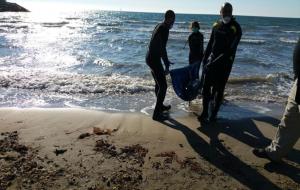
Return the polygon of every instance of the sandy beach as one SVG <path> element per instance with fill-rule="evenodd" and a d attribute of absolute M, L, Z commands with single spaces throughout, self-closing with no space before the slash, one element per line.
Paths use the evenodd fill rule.
<path fill-rule="evenodd" d="M 151 117 L 138 113 L 113 113 L 79 109 L 32 109 L 0 108 L 0 189 L 89 189 L 93 190 L 116 189 L 223 189 L 300 189 L 300 141 L 296 144 L 295 148 L 281 164 L 273 164 L 266 160 L 256 158 L 251 151 L 253 147 L 263 147 L 268 144 L 275 133 L 279 117 L 262 116 L 250 119 L 229 120 L 223 119 L 216 124 L 209 126 L 200 126 L 194 114 L 188 114 L 176 117 L 163 123 L 152 121 Z"/>

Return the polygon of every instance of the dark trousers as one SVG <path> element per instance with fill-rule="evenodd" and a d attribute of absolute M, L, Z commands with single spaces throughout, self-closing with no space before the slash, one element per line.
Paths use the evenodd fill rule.
<path fill-rule="evenodd" d="M 229 77 L 231 71 L 232 65 L 229 61 L 225 61 L 223 60 L 220 64 L 210 69 L 205 75 L 205 80 L 203 86 L 203 110 L 202 115 L 206 117 L 209 115 L 209 106 L 211 103 L 212 107 L 212 110 L 211 117 L 216 117 L 223 101 L 225 87 Z"/>
<path fill-rule="evenodd" d="M 195 63 L 198 62 L 202 62 L 203 56 L 200 54 L 198 54 L 192 53 L 190 51 L 189 56 L 189 63 L 190 65 Z"/>
<path fill-rule="evenodd" d="M 165 99 L 167 88 L 167 83 L 164 69 L 161 62 L 160 58 L 153 59 L 149 58 L 147 58 L 146 61 L 147 65 L 150 67 L 152 76 L 153 76 L 155 83 L 155 93 L 157 98 L 156 105 L 154 111 L 154 115 L 162 113 L 163 103 Z"/>

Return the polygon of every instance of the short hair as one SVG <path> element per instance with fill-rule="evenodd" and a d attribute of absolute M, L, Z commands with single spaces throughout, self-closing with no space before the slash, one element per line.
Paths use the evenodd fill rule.
<path fill-rule="evenodd" d="M 193 29 L 191 28 L 196 28 L 200 29 L 200 25 L 199 22 L 195 21 L 194 20 L 191 24 L 190 28 Z"/>
<path fill-rule="evenodd" d="M 226 8 L 231 9 L 229 10 L 233 11 L 233 7 L 232 4 L 228 3 L 230 2 L 225 2 L 222 6 L 221 8 L 223 9 Z"/>
<path fill-rule="evenodd" d="M 175 18 L 175 14 L 174 11 L 170 10 L 168 10 L 167 12 L 166 10 L 165 17 L 166 21 L 167 19 L 171 19 Z"/>

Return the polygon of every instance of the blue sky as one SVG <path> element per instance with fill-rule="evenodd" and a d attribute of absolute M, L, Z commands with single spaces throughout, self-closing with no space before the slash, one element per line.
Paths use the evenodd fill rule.
<path fill-rule="evenodd" d="M 82 8 L 87 9 L 118 10 L 128 11 L 155 12 L 163 12 L 168 9 L 172 9 L 179 13 L 187 13 L 210 14 L 219 14 L 220 5 L 225 1 L 223 0 L 7 0 L 9 1 L 13 1 L 25 6 L 29 9 L 36 9 L 40 10 L 41 7 L 44 7 L 56 9 L 60 6 L 61 10 L 65 8 L 70 9 L 74 8 L 78 9 Z M 300 0 L 228 0 L 234 5 L 234 13 L 237 15 L 268 16 L 287 17 L 295 17 L 300 18 Z"/>

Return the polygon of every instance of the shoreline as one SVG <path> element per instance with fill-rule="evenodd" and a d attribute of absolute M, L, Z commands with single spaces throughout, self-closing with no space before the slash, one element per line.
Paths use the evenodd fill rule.
<path fill-rule="evenodd" d="M 64 189 L 182 189 L 276 189 L 300 188 L 298 173 L 300 169 L 300 164 L 297 158 L 300 154 L 300 141 L 296 144 L 295 148 L 284 162 L 284 166 L 279 167 L 270 165 L 267 160 L 256 158 L 250 151 L 255 147 L 262 147 L 268 144 L 275 133 L 279 118 L 265 116 L 232 120 L 223 119 L 219 122 L 211 126 L 200 126 L 195 115 L 189 114 L 172 118 L 168 121 L 160 123 L 152 121 L 151 117 L 138 113 L 116 113 L 79 109 L 53 109 L 33 108 L 29 109 L 0 108 L 0 163 L 5 163 L 6 172 L 0 172 L 0 178 L 10 176 L 9 189 L 20 187 L 27 189 L 33 188 Z M 15 162 L 19 163 L 19 159 L 23 160 L 22 168 L 31 168 L 32 161 L 36 167 L 28 171 L 24 169 L 15 173 L 10 173 Z M 12 145 L 10 151 L 3 151 L 3 144 L 7 140 L 18 145 Z M 19 152 L 18 146 L 26 146 L 26 153 Z M 266 166 L 271 167 L 272 171 L 267 170 Z"/>
<path fill-rule="evenodd" d="M 231 100 L 235 97 L 228 99 L 226 97 L 221 108 L 219 116 L 222 119 L 228 119 L 232 120 L 243 119 L 249 119 L 257 117 L 268 116 L 272 117 L 281 118 L 285 107 L 287 103 L 281 102 L 274 102 L 242 100 Z M 55 105 L 57 104 L 52 105 L 30 106 L 31 105 L 18 107 L 16 106 L 0 106 L 0 109 L 53 109 L 64 109 L 68 110 L 73 109 L 77 109 L 91 111 L 95 111 L 111 113 L 119 113 L 142 114 L 147 116 L 151 116 L 153 112 L 155 104 L 155 99 L 148 101 L 148 104 L 144 104 L 135 109 L 131 107 L 137 104 L 131 105 L 129 110 L 124 108 L 128 107 L 129 101 L 128 101 L 123 104 L 118 103 L 116 108 L 112 107 L 111 102 L 109 103 L 107 107 L 103 106 L 98 107 L 90 106 L 82 106 L 74 104 L 68 102 L 61 106 Z M 202 105 L 202 98 L 194 100 L 190 104 L 181 100 L 178 98 L 175 99 L 167 97 L 165 103 L 171 105 L 170 115 L 173 117 L 184 117 L 192 115 L 201 113 Z M 134 101 L 136 99 L 129 99 L 130 101 Z"/>

